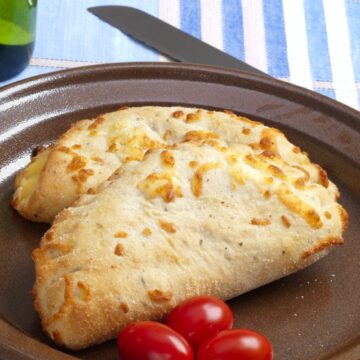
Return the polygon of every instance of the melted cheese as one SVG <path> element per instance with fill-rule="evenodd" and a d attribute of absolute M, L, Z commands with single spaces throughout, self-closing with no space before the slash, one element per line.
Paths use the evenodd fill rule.
<path fill-rule="evenodd" d="M 180 186 L 175 183 L 175 179 L 171 175 L 164 173 L 152 173 L 137 185 L 138 189 L 142 190 L 145 195 L 146 199 L 153 199 L 157 197 L 161 198 L 166 202 L 172 202 L 177 197 L 183 197 L 182 192 Z"/>
<path fill-rule="evenodd" d="M 18 199 L 21 201 L 25 201 L 30 198 L 30 196 L 34 193 L 38 186 L 39 181 L 41 172 L 45 165 L 47 161 L 50 151 L 48 147 L 47 149 L 38 154 L 33 160 L 32 162 L 17 179 L 16 184 L 18 191 Z"/>

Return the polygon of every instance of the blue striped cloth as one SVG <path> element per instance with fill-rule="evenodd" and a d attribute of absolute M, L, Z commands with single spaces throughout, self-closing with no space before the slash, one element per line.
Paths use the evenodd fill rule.
<path fill-rule="evenodd" d="M 86 11 L 87 7 L 110 4 L 131 6 L 141 9 L 246 62 L 275 77 L 316 91 L 345 103 L 354 108 L 360 109 L 360 0 L 145 0 L 60 0 L 40 0 L 38 4 L 38 17 L 36 47 L 30 66 L 18 76 L 6 83 L 59 69 L 91 64 L 111 62 L 146 61 L 168 61 L 165 57 L 133 40 L 129 37 L 101 21 L 93 15 Z"/>

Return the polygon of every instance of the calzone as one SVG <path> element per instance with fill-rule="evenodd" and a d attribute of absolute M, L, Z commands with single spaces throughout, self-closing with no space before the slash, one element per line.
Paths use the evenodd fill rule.
<path fill-rule="evenodd" d="M 173 107 L 146 106 L 142 107 L 123 108 L 113 113 L 101 115 L 94 119 L 78 121 L 52 145 L 38 153 L 27 167 L 17 175 L 12 205 L 25 217 L 34 221 L 51 222 L 57 213 L 70 205 L 82 194 L 92 191 L 106 180 L 125 163 L 133 161 L 142 161 L 147 152 L 181 142 L 205 138 L 222 140 L 227 145 L 239 144 L 250 146 L 255 154 L 270 157 L 277 157 L 302 167 L 302 179 L 309 179 L 327 184 L 326 174 L 321 168 L 310 163 L 306 155 L 297 147 L 289 143 L 281 132 L 227 111 L 223 112 L 191 108 Z M 335 191 L 330 185 L 329 191 Z"/>
<path fill-rule="evenodd" d="M 326 254 L 330 248 L 343 242 L 343 233 L 347 225 L 346 211 L 337 203 L 337 188 L 317 166 L 310 163 L 307 157 L 287 141 L 280 132 L 230 115 L 185 109 L 140 108 L 131 112 L 137 115 L 151 113 L 155 121 L 146 123 L 149 140 L 164 145 L 163 133 L 170 130 L 174 144 L 156 147 L 140 155 L 143 161 L 127 161 L 111 179 L 81 197 L 71 206 L 59 213 L 33 254 L 36 270 L 36 281 L 33 289 L 34 305 L 41 318 L 44 330 L 59 344 L 71 349 L 81 349 L 116 337 L 120 329 L 136 320 L 161 319 L 177 304 L 185 299 L 198 294 L 214 295 L 226 300 L 289 274 L 314 262 Z M 108 130 L 101 143 L 101 150 L 111 145 L 110 134 L 119 135 Z M 193 128 L 188 130 L 186 120 L 190 113 L 203 119 L 189 123 Z M 167 119 L 177 125 L 167 128 L 166 121 L 157 123 L 156 117 Z M 174 118 L 174 110 L 184 113 Z M 101 155 L 104 162 L 108 161 L 104 151 Z M 110 121 L 108 127 L 118 123 Z"/>

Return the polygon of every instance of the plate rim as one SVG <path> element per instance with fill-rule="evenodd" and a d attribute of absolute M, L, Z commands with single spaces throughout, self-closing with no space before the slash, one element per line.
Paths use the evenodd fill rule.
<path fill-rule="evenodd" d="M 134 71 L 150 72 L 159 69 L 168 73 L 183 71 L 190 74 L 201 71 L 205 74 L 211 76 L 238 78 L 242 81 L 257 85 L 264 93 L 270 87 L 279 89 L 283 92 L 289 92 L 295 97 L 299 96 L 306 100 L 315 108 L 319 104 L 333 114 L 333 111 L 344 116 L 340 121 L 360 133 L 360 111 L 357 110 L 324 95 L 278 79 L 233 69 L 205 65 L 181 63 L 151 62 L 132 62 L 130 63 L 113 63 L 92 65 L 73 68 L 47 73 L 25 79 L 0 87 L 0 103 L 3 98 L 14 100 L 18 97 L 22 97 L 25 91 L 45 89 L 48 84 L 52 88 L 58 83 L 66 79 L 76 80 L 91 75 L 89 81 L 100 73 L 108 73 Z M 25 347 L 31 343 L 39 347 L 41 351 L 47 351 L 55 359 L 78 359 L 49 346 L 29 336 L 6 321 L 0 316 L 0 334 L 5 331 L 8 336 L 0 335 L 0 357 L 5 355 L 10 359 L 33 359 L 36 354 L 30 352 L 26 353 L 29 348 Z M 345 347 L 343 353 L 328 355 L 323 359 L 336 360 L 344 359 L 343 355 L 349 355 L 349 359 L 354 355 L 358 355 L 360 351 L 358 341 Z M 21 338 L 24 344 L 21 350 L 25 352 L 21 352 L 15 347 L 16 343 L 10 342 L 15 339 Z M 134 79 L 134 77 L 128 76 L 127 78 Z"/>
<path fill-rule="evenodd" d="M 3 95 L 8 96 L 15 92 L 21 92 L 31 87 L 41 86 L 47 83 L 54 83 L 54 81 L 59 81 L 65 78 L 88 76 L 95 73 L 102 72 L 133 70 L 150 70 L 159 69 L 171 71 L 178 70 L 197 72 L 201 70 L 205 73 L 224 76 L 240 76 L 242 80 L 246 80 L 260 84 L 283 89 L 297 95 L 301 95 L 309 100 L 319 101 L 327 106 L 336 108 L 336 110 L 356 119 L 354 123 L 347 124 L 360 130 L 360 111 L 336 100 L 317 92 L 274 77 L 242 71 L 237 69 L 201 64 L 177 62 L 118 62 L 116 63 L 106 63 L 68 68 L 34 76 L 11 83 L 0 87 L 0 100 Z"/>

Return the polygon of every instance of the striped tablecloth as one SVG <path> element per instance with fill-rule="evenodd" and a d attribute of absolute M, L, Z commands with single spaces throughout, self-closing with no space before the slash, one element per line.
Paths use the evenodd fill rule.
<path fill-rule="evenodd" d="M 39 0 L 36 46 L 30 66 L 18 76 L 7 83 L 39 74 L 70 67 L 110 62 L 149 61 L 168 61 L 165 57 L 133 40 L 129 37 L 99 20 L 93 15 L 86 11 L 86 7 L 111 4 L 132 6 L 141 9 L 242 60 L 277 78 L 311 89 L 358 109 L 360 108 L 360 0 L 106 0 Z"/>

